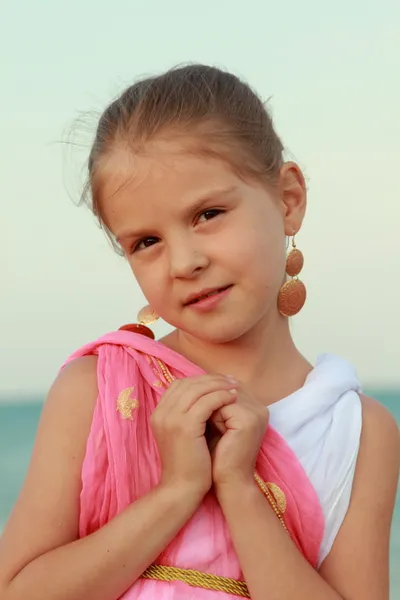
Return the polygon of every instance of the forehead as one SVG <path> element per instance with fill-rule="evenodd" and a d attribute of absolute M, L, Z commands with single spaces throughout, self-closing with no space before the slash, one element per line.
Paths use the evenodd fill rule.
<path fill-rule="evenodd" d="M 216 157 L 197 155 L 180 142 L 158 142 L 147 145 L 144 152 L 136 154 L 127 148 L 115 148 L 100 164 L 97 187 L 97 195 L 100 211 L 106 215 L 116 211 L 127 203 L 139 205 L 143 209 L 144 205 L 162 200 L 163 204 L 186 202 L 205 194 L 208 189 L 243 184 L 229 164 L 225 161 Z"/>

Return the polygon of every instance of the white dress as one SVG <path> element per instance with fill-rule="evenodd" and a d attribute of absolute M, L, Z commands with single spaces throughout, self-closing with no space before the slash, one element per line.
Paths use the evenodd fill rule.
<path fill-rule="evenodd" d="M 362 427 L 362 412 L 360 395 L 361 387 L 355 370 L 347 361 L 334 355 L 324 354 L 319 357 L 315 367 L 306 380 L 304 386 L 289 396 L 275 403 L 270 406 L 270 423 L 284 438 L 295 453 L 317 492 L 325 518 L 325 530 L 319 558 L 319 566 L 329 553 L 348 510 L 354 478 Z"/>

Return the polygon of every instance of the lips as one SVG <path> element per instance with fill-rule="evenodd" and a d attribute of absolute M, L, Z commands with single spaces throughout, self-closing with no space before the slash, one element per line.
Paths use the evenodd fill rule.
<path fill-rule="evenodd" d="M 185 306 L 189 305 L 194 304 L 204 299 L 218 294 L 230 288 L 232 286 L 230 285 L 218 288 L 209 288 L 196 293 L 189 296 L 184 303 Z"/>

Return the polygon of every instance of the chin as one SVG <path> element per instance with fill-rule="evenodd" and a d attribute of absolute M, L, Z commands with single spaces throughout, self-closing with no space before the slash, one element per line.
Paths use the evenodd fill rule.
<path fill-rule="evenodd" d="M 255 324 L 251 323 L 240 322 L 236 319 L 232 319 L 227 322 L 222 324 L 220 320 L 217 326 L 211 322 L 209 323 L 203 323 L 201 328 L 196 328 L 181 327 L 179 328 L 187 334 L 204 342 L 212 344 L 219 344 L 231 343 L 241 338 L 250 332 L 254 328 Z"/>

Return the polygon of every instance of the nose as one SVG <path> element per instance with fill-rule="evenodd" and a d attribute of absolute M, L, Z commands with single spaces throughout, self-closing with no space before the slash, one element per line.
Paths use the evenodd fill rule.
<path fill-rule="evenodd" d="M 207 255 L 201 247 L 197 244 L 195 244 L 193 239 L 190 235 L 185 237 L 180 237 L 180 240 L 175 240 L 174 244 L 170 246 L 169 254 L 170 268 L 170 274 L 171 278 L 182 278 L 189 279 L 195 277 L 208 266 L 209 262 Z"/>

